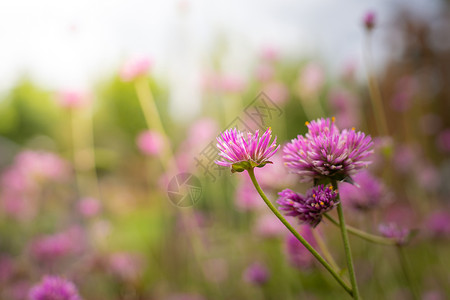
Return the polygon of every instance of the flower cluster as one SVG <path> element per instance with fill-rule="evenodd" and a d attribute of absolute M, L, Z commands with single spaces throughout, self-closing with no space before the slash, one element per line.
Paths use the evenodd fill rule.
<path fill-rule="evenodd" d="M 286 164 L 293 172 L 299 175 L 302 181 L 321 180 L 319 179 L 328 178 L 336 180 L 343 180 L 350 177 L 369 164 L 366 158 L 374 151 L 370 149 L 373 145 L 372 138 L 361 132 L 357 132 L 353 129 L 340 131 L 335 125 L 334 118 L 330 119 L 322 119 L 310 122 L 306 122 L 309 132 L 304 136 L 300 135 L 285 146 L 283 150 Z"/>
<path fill-rule="evenodd" d="M 307 191 L 306 195 L 302 195 L 294 192 L 290 189 L 286 189 L 279 193 L 280 198 L 276 201 L 280 206 L 280 210 L 284 211 L 286 215 L 295 217 L 303 223 L 309 224 L 310 226 L 315 227 L 319 224 L 322 219 L 323 214 L 334 208 L 338 202 L 338 195 L 337 191 L 333 190 L 332 186 L 319 185 L 312 188 Z"/>
<path fill-rule="evenodd" d="M 54 276 L 46 276 L 40 283 L 36 285 L 30 290 L 29 297 L 30 300 L 79 300 L 81 299 L 75 286 L 73 283 L 62 278 Z"/>
<path fill-rule="evenodd" d="M 276 153 L 279 148 L 276 143 L 276 136 L 271 144 L 272 132 L 270 127 L 260 136 L 258 130 L 253 134 L 249 132 L 245 134 L 235 128 L 233 129 L 229 129 L 222 133 L 217 139 L 217 146 L 220 151 L 218 155 L 223 158 L 214 162 L 219 165 L 232 168 L 232 171 L 241 172 L 256 167 L 262 167 L 268 163 L 272 163 L 268 160 Z"/>

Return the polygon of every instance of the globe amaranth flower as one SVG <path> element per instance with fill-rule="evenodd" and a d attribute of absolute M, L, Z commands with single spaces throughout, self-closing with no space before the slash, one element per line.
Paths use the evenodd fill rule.
<path fill-rule="evenodd" d="M 218 165 L 232 168 L 232 172 L 241 172 L 256 167 L 262 167 L 268 163 L 272 163 L 269 159 L 276 153 L 279 148 L 276 143 L 276 136 L 271 144 L 272 133 L 271 128 L 268 128 L 260 137 L 258 129 L 254 134 L 247 132 L 246 134 L 234 128 L 235 129 L 229 129 L 222 133 L 217 139 L 217 146 L 220 151 L 219 155 L 223 159 L 214 161 Z"/>
<path fill-rule="evenodd" d="M 345 129 L 341 131 L 337 128 L 334 122 L 334 118 L 321 119 L 306 123 L 309 132 L 305 136 L 299 135 L 283 148 L 285 164 L 294 173 L 299 175 L 301 181 L 307 181 L 325 179 L 343 180 L 348 179 L 371 162 L 366 161 L 367 157 L 373 153 L 372 147 L 373 143 L 371 137 L 361 132 L 356 132 L 353 127 L 350 131 Z"/>
<path fill-rule="evenodd" d="M 55 276 L 45 276 L 42 281 L 33 287 L 32 288 L 29 293 L 29 300 L 82 300 L 78 293 L 77 289 L 73 283 L 65 279 Z"/>
<path fill-rule="evenodd" d="M 322 219 L 323 214 L 334 208 L 339 201 L 337 191 L 333 190 L 332 186 L 319 185 L 308 190 L 305 195 L 298 194 L 289 189 L 286 189 L 279 193 L 279 197 L 277 202 L 280 206 L 280 210 L 284 211 L 287 216 L 291 216 L 297 218 L 302 223 L 308 224 L 313 227 L 316 227 Z"/>

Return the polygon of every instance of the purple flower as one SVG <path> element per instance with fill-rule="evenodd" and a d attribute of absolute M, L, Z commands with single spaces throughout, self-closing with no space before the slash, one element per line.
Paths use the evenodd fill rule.
<path fill-rule="evenodd" d="M 408 240 L 409 235 L 410 233 L 409 229 L 401 227 L 394 223 L 391 223 L 387 224 L 380 224 L 379 227 L 379 232 L 385 237 L 395 239 L 398 245 L 405 245 Z"/>
<path fill-rule="evenodd" d="M 309 131 L 303 136 L 299 135 L 283 148 L 285 162 L 287 167 L 300 176 L 301 181 L 307 181 L 325 178 L 329 178 L 337 180 L 342 180 L 355 174 L 371 162 L 364 160 L 374 151 L 370 149 L 373 145 L 372 138 L 361 132 L 357 132 L 353 129 L 349 130 L 345 129 L 341 131 L 335 126 L 334 119 L 322 119 L 306 123 Z"/>
<path fill-rule="evenodd" d="M 342 201 L 347 202 L 356 209 L 365 210 L 371 209 L 377 206 L 381 201 L 385 195 L 385 188 L 383 184 L 377 178 L 372 175 L 367 171 L 362 171 L 354 176 L 354 181 L 356 185 L 352 185 L 348 183 L 343 183 L 339 185 L 339 189 L 340 197 Z"/>
<path fill-rule="evenodd" d="M 322 219 L 322 215 L 334 208 L 334 207 L 338 202 L 337 198 L 338 194 L 337 191 L 333 190 L 332 186 L 319 185 L 308 190 L 305 196 L 296 193 L 291 190 L 286 189 L 279 193 L 280 198 L 276 201 L 280 206 L 280 210 L 284 211 L 287 216 L 293 216 L 300 220 L 301 223 L 306 223 L 313 227 L 316 227 Z"/>
<path fill-rule="evenodd" d="M 29 299 L 32 300 L 79 300 L 81 299 L 74 284 L 71 282 L 62 278 L 54 276 L 45 276 L 42 281 L 31 289 L 29 293 Z"/>
<path fill-rule="evenodd" d="M 374 11 L 368 11 L 364 16 L 363 22 L 365 27 L 367 30 L 371 30 L 374 28 L 376 21 L 376 15 Z"/>
<path fill-rule="evenodd" d="M 258 129 L 254 134 L 247 132 L 246 137 L 244 133 L 236 129 L 229 129 L 222 133 L 217 139 L 218 143 L 217 146 L 220 150 L 219 154 L 223 159 L 215 161 L 216 164 L 227 167 L 232 167 L 232 171 L 236 171 L 241 172 L 247 169 L 258 167 L 262 167 L 268 163 L 272 163 L 268 159 L 274 155 L 279 148 L 276 144 L 276 136 L 272 143 L 270 143 L 272 132 L 270 126 L 260 138 Z"/>
<path fill-rule="evenodd" d="M 268 269 L 262 264 L 257 262 L 252 264 L 248 267 L 247 268 L 244 273 L 244 277 L 245 281 L 258 285 L 262 285 L 268 281 L 270 276 Z"/>

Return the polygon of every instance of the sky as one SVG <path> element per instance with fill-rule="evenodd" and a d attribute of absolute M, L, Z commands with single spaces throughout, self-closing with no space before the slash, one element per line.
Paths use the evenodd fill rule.
<path fill-rule="evenodd" d="M 0 92 L 5 92 L 22 76 L 26 75 L 43 87 L 54 90 L 67 89 L 91 89 L 95 83 L 117 71 L 126 60 L 135 57 L 151 57 L 154 62 L 154 73 L 168 81 L 176 108 L 188 98 L 199 98 L 198 81 L 207 66 L 210 53 L 217 49 L 220 41 L 228 40 L 229 46 L 223 67 L 231 73 L 244 74 L 253 61 L 256 53 L 266 46 L 276 47 L 283 55 L 300 57 L 308 56 L 322 60 L 332 69 L 339 69 L 347 62 L 361 60 L 363 32 L 361 25 L 362 16 L 369 10 L 377 11 L 380 27 L 375 37 L 378 41 L 375 56 L 381 62 L 389 51 L 382 42 L 384 26 L 389 19 L 392 8 L 402 3 L 423 14 L 431 14 L 438 9 L 438 1 L 418 0 L 367 0 L 267 0 L 253 1 L 231 0 L 73 0 L 2 0 L 0 6 Z"/>

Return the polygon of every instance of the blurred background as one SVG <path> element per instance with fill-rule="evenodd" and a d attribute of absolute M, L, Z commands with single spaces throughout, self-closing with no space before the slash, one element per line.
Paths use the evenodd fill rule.
<path fill-rule="evenodd" d="M 216 136 L 225 129 L 264 130 L 270 126 L 281 145 L 306 132 L 305 121 L 334 116 L 339 128 L 355 128 L 371 135 L 375 142 L 373 163 L 355 179 L 360 189 L 345 183 L 339 185 L 349 224 L 380 236 L 385 225 L 414 235 L 404 248 L 413 293 L 394 247 L 375 245 L 351 236 L 358 280 L 364 299 L 413 299 L 414 294 L 422 299 L 449 299 L 450 171 L 450 9 L 448 1 L 330 1 L 324 0 L 200 1 L 29 1 L 19 0 L 0 3 L 0 299 L 29 299 L 29 291 L 47 275 L 61 276 L 73 282 L 83 299 L 345 299 L 345 292 L 265 207 L 245 173 L 235 175 L 213 163 L 217 159 Z M 272 164 L 256 171 L 256 176 L 274 203 L 279 191 L 289 187 L 301 193 L 309 189 L 283 166 L 281 149 Z M 313 230 L 290 220 L 320 252 L 329 252 L 346 277 L 344 252 L 336 226 L 325 221 Z"/>

